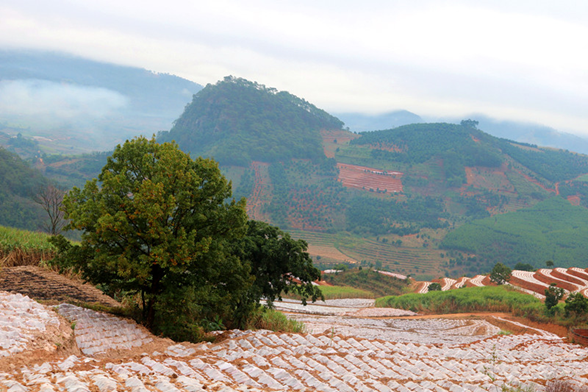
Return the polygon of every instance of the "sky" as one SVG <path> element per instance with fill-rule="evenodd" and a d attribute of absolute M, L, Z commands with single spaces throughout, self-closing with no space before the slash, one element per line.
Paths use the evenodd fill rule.
<path fill-rule="evenodd" d="M 19 48 L 61 51 L 96 60 L 140 67 L 159 72 L 174 74 L 204 85 L 215 82 L 228 75 L 238 76 L 297 95 L 332 113 L 350 112 L 374 114 L 403 109 L 430 119 L 466 116 L 472 113 L 482 113 L 498 119 L 538 123 L 588 137 L 588 1 L 498 0 L 455 1 L 399 0 L 299 0 L 295 1 L 269 0 L 219 0 L 211 1 L 189 0 L 99 0 L 0 0 L 0 48 Z"/>

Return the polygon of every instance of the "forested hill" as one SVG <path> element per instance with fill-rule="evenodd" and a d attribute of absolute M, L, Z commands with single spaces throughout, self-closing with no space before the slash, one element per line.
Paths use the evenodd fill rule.
<path fill-rule="evenodd" d="M 38 171 L 31 168 L 16 155 L 0 147 L 0 226 L 8 226 L 34 230 L 38 229 L 40 223 L 43 218 L 41 208 L 31 200 L 31 197 L 38 188 L 48 182 Z"/>
<path fill-rule="evenodd" d="M 324 156 L 320 131 L 324 129 L 341 129 L 343 125 L 341 121 L 306 101 L 291 94 L 239 78 L 229 76 L 214 85 L 208 85 L 195 95 L 192 102 L 176 122 L 170 132 L 161 133 L 158 138 L 160 142 L 175 140 L 183 150 L 189 152 L 194 156 L 200 155 L 214 158 L 222 164 L 248 166 L 252 160 L 270 162 L 295 158 L 306 158 L 314 161 L 321 160 Z"/>
<path fill-rule="evenodd" d="M 564 150 L 537 147 L 539 146 L 494 137 L 478 129 L 476 121 L 466 120 L 460 124 L 434 123 L 411 124 L 389 130 L 361 133 L 362 137 L 352 140 L 351 145 L 370 147 L 372 159 L 408 164 L 420 164 L 436 158 L 441 160 L 446 174 L 445 180 L 451 185 L 456 186 L 466 182 L 464 167 L 478 167 L 497 168 L 504 162 L 515 162 L 528 171 L 531 176 L 550 183 L 572 180 L 582 174 L 588 173 L 588 156 Z"/>

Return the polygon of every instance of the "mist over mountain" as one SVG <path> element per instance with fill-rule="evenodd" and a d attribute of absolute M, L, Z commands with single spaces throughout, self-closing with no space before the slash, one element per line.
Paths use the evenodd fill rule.
<path fill-rule="evenodd" d="M 360 132 L 389 129 L 404 125 L 423 122 L 422 118 L 415 114 L 405 110 L 398 110 L 382 114 L 372 115 L 357 113 L 334 113 L 338 118 L 343 121 L 350 131 L 355 132 Z"/>
<path fill-rule="evenodd" d="M 74 147 L 76 151 L 107 150 L 117 143 L 139 134 L 150 135 L 170 128 L 173 122 L 181 113 L 192 97 L 202 86 L 177 76 L 152 72 L 144 69 L 104 63 L 59 53 L 34 51 L 16 51 L 2 50 L 0 54 L 0 129 L 9 134 L 21 133 L 27 136 L 42 136 L 54 142 L 53 148 L 61 149 Z"/>
<path fill-rule="evenodd" d="M 475 114 L 468 117 L 479 122 L 479 128 L 492 135 L 503 138 L 507 138 L 518 142 L 563 149 L 581 153 L 588 154 L 588 139 L 575 135 L 559 131 L 553 128 L 538 124 L 521 122 L 497 120 L 487 116 L 479 114 Z"/>

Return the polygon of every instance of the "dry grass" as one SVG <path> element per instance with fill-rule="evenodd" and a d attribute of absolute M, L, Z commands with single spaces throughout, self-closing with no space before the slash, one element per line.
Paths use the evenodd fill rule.
<path fill-rule="evenodd" d="M 44 261 L 50 260 L 54 256 L 54 252 L 50 251 L 25 250 L 18 248 L 7 252 L 0 250 L 0 267 L 33 266 L 45 265 Z"/>

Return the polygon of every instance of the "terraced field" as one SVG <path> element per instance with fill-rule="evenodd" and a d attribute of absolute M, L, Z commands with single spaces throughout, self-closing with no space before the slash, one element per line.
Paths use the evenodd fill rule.
<path fill-rule="evenodd" d="M 578 292 L 588 298 L 588 269 L 583 269 L 574 267 L 570 268 L 540 269 L 535 272 L 514 270 L 509 283 L 510 284 L 534 295 L 539 298 L 544 299 L 544 292 L 552 283 L 564 289 L 566 293 Z M 465 285 L 469 287 L 494 285 L 486 275 L 478 275 L 472 278 L 463 277 L 456 281 L 449 279 L 436 280 L 442 285 L 442 291 L 458 288 Z M 419 292 L 425 293 L 428 286 L 431 282 L 421 282 L 418 288 Z"/>
<path fill-rule="evenodd" d="M 339 249 L 344 253 L 358 260 L 365 260 L 373 262 L 381 261 L 383 266 L 387 266 L 391 272 L 412 273 L 419 271 L 423 271 L 428 274 L 435 273 L 441 273 L 441 263 L 440 252 L 437 250 L 430 250 L 423 248 L 417 248 L 397 247 L 376 241 L 364 239 L 364 240 L 347 244 L 343 243 L 339 244 Z"/>
<path fill-rule="evenodd" d="M 382 267 L 388 267 L 389 271 L 405 274 L 427 274 L 438 275 L 442 274 L 441 265 L 443 260 L 440 256 L 442 252 L 438 250 L 432 250 L 420 247 L 393 246 L 390 242 L 385 243 L 364 238 L 345 236 L 327 233 L 305 232 L 298 230 L 289 231 L 294 238 L 302 238 L 312 246 L 313 251 L 310 255 L 330 258 L 335 251 L 347 257 L 351 262 L 364 261 L 374 264 L 378 261 L 382 262 Z M 321 249 L 326 251 L 320 253 Z"/>
<path fill-rule="evenodd" d="M 255 183 L 253 191 L 247 202 L 247 212 L 250 219 L 261 220 L 267 220 L 267 218 L 263 212 L 263 207 L 270 202 L 271 186 L 268 170 L 269 164 L 261 162 L 252 162 L 252 167 L 255 174 Z"/>
<path fill-rule="evenodd" d="M 131 391 L 135 392 L 270 391 L 403 391 L 434 391 L 438 392 L 485 391 L 520 386 L 542 392 L 549 381 L 558 380 L 577 390 L 588 386 L 585 348 L 564 342 L 561 338 L 547 332 L 518 325 L 530 333 L 519 335 L 497 335 L 500 330 L 492 322 L 517 327 L 516 323 L 503 319 L 375 319 L 346 317 L 349 322 L 340 324 L 341 317 L 326 316 L 326 333 L 286 334 L 267 331 L 228 331 L 220 343 L 180 344 L 148 335 L 138 326 L 115 317 L 69 305 L 58 308 L 68 321 L 46 307 L 21 296 L 0 293 L 3 300 L 0 309 L 0 320 L 9 320 L 0 325 L 4 346 L 14 348 L 9 352 L 0 351 L 0 389 L 13 392 L 88 392 Z M 58 339 L 63 334 L 72 334 L 71 328 L 56 330 L 53 325 L 76 323 L 73 346 L 69 353 L 60 353 L 56 346 L 49 346 L 41 353 L 35 350 L 34 336 L 45 329 L 45 338 Z M 311 324 L 321 323 L 321 316 L 299 315 Z M 14 308 L 30 310 L 15 313 Z"/>
<path fill-rule="evenodd" d="M 376 191 L 376 190 L 390 192 L 402 192 L 403 188 L 401 178 L 403 173 L 392 171 L 388 172 L 378 169 L 342 163 L 338 163 L 339 175 L 338 179 L 343 186 L 351 188 Z"/>

